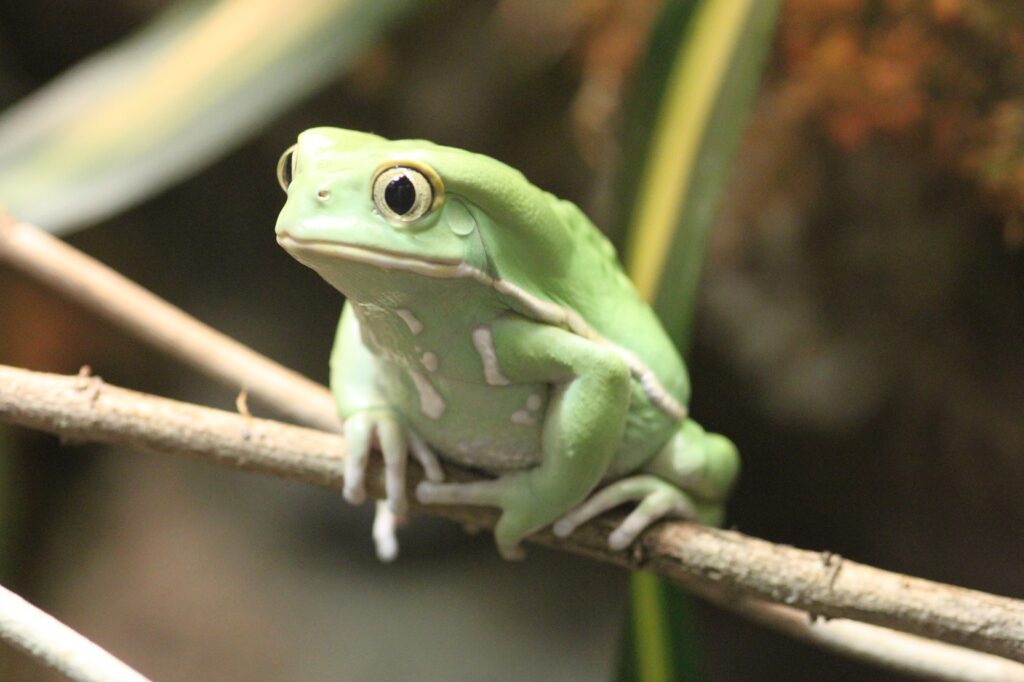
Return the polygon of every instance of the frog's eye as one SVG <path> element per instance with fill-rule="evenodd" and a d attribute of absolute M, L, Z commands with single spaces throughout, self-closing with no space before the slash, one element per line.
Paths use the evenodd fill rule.
<path fill-rule="evenodd" d="M 409 224 L 421 219 L 433 209 L 440 205 L 443 194 L 443 190 L 440 179 L 434 171 L 427 167 L 414 167 L 407 165 L 389 165 L 379 170 L 374 177 L 372 184 L 372 197 L 375 208 L 388 221 L 398 225 Z"/>
<path fill-rule="evenodd" d="M 295 144 L 286 150 L 279 159 L 277 166 L 277 178 L 280 185 L 286 193 L 293 179 L 295 168 Z"/>

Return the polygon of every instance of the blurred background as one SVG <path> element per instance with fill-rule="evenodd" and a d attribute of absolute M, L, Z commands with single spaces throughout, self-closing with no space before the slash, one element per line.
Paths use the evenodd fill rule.
<path fill-rule="evenodd" d="M 744 472 L 730 505 L 729 526 L 768 540 L 825 550 L 884 568 L 1019 598 L 1024 596 L 1024 81 L 1024 8 L 1015 0 L 786 0 L 782 5 L 760 83 L 710 233 L 688 359 L 695 389 L 691 412 L 705 427 L 728 434 L 743 452 Z M 627 575 L 602 565 L 534 548 L 521 566 L 498 561 L 489 539 L 438 521 L 416 518 L 403 533 L 400 561 L 382 566 L 373 557 L 368 509 L 349 509 L 338 496 L 294 484 L 138 453 L 71 444 L 20 429 L 0 429 L 0 571 L 6 584 L 156 680 L 617 679 L 627 617 Z M 142 190 L 115 173 L 101 187 L 42 162 L 60 137 L 36 110 L 0 114 L 0 201 L 229 335 L 321 382 L 326 365 L 341 298 L 276 246 L 272 228 L 283 199 L 273 173 L 278 156 L 307 126 L 336 125 L 395 137 L 420 137 L 485 153 L 519 168 L 537 185 L 577 202 L 620 246 L 626 239 L 618 199 L 643 64 L 650 66 L 649 35 L 665 8 L 656 0 L 448 0 L 434 3 L 336 2 L 351 50 L 298 56 L 277 73 L 279 98 L 230 95 L 187 140 L 170 136 L 123 172 L 158 179 Z M 233 410 L 235 391 L 214 384 L 19 274 L 0 265 L 0 363 L 71 374 L 85 363 L 110 383 Z M 21 102 L 97 51 L 132 47 L 142 69 L 140 34 L 156 45 L 224 3 L 147 0 L 40 0 L 0 4 L 0 106 Z M 821 652 L 699 603 L 675 641 L 688 662 L 681 680 L 904 679 Z M 27 658 L 4 650 L 2 679 L 56 679 Z M 175 81 L 155 70 L 146 87 L 174 95 Z M 89 110 L 65 88 L 65 118 Z M 280 35 L 271 30 L 260 41 L 268 50 Z M 133 129 L 107 117 L 127 140 Z"/>

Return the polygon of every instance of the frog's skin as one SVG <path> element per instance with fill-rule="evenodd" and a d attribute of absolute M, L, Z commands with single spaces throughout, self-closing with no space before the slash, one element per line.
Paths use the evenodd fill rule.
<path fill-rule="evenodd" d="M 280 245 L 346 296 L 331 361 L 331 383 L 348 439 L 344 496 L 356 504 L 364 499 L 363 476 L 372 441 L 378 442 L 385 460 L 387 501 L 374 526 L 379 552 L 386 559 L 395 555 L 394 522 L 405 512 L 404 476 L 409 452 L 425 467 L 426 479 L 415 492 L 422 503 L 487 505 L 502 510 L 494 535 L 503 556 L 516 557 L 523 537 L 554 522 L 554 532 L 564 537 L 590 518 L 628 501 L 639 504 L 608 538 L 612 549 L 625 549 L 647 525 L 666 515 L 717 523 L 740 462 L 734 446 L 723 436 L 707 433 L 685 415 L 690 390 L 684 364 L 650 308 L 641 300 L 617 261 L 612 247 L 576 206 L 534 187 L 517 171 L 488 157 L 419 140 L 390 141 L 371 134 L 331 128 L 305 130 L 283 158 L 278 172 L 289 197 L 275 228 Z M 497 477 L 473 483 L 444 483 L 434 452 L 441 459 L 480 469 Z"/>

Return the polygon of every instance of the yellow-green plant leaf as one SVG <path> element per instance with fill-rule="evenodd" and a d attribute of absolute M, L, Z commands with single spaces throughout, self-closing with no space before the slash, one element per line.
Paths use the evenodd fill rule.
<path fill-rule="evenodd" d="M 284 109 L 338 75 L 390 24 L 417 5 L 411 0 L 218 0 L 192 0 L 175 5 L 138 34 L 74 67 L 46 87 L 0 114 L 0 202 L 8 211 L 54 232 L 65 232 L 106 217 L 154 193 L 222 155 Z"/>
<path fill-rule="evenodd" d="M 626 217 L 626 267 L 642 296 L 650 302 L 680 349 L 688 342 L 705 245 L 770 44 L 781 0 L 697 0 L 692 2 L 668 0 L 653 32 L 650 46 L 624 137 L 624 164 L 619 177 L 640 179 L 622 188 L 620 216 Z M 642 682 L 664 682 L 694 675 L 692 666 L 677 666 L 671 644 L 675 639 L 669 631 L 670 611 L 678 606 L 679 598 L 672 599 L 655 576 L 635 572 L 631 578 L 633 650 L 635 658 L 631 677 Z"/>
<path fill-rule="evenodd" d="M 626 267 L 642 295 L 652 302 L 663 323 L 680 346 L 686 345 L 707 238 L 757 86 L 771 40 L 780 0 L 703 0 L 696 2 L 669 2 L 664 17 L 683 16 L 687 19 L 667 69 L 652 69 L 664 75 L 650 121 L 640 129 L 652 131 L 638 146 L 642 157 L 636 169 L 637 185 L 625 194 L 632 197 L 626 242 Z"/>

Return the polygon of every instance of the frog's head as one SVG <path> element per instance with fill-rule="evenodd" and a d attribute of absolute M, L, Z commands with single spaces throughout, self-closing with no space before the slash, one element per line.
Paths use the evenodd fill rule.
<path fill-rule="evenodd" d="M 409 271 L 435 277 L 460 277 L 473 270 L 520 281 L 533 279 L 524 270 L 539 268 L 550 278 L 556 260 L 565 254 L 566 234 L 549 196 L 531 184 L 517 171 L 485 156 L 420 140 L 390 141 L 372 134 L 333 128 L 317 128 L 304 131 L 279 162 L 278 177 L 289 197 L 275 226 L 279 243 L 297 259 L 311 267 L 347 295 L 353 284 L 353 263 L 374 266 L 379 272 Z"/>

